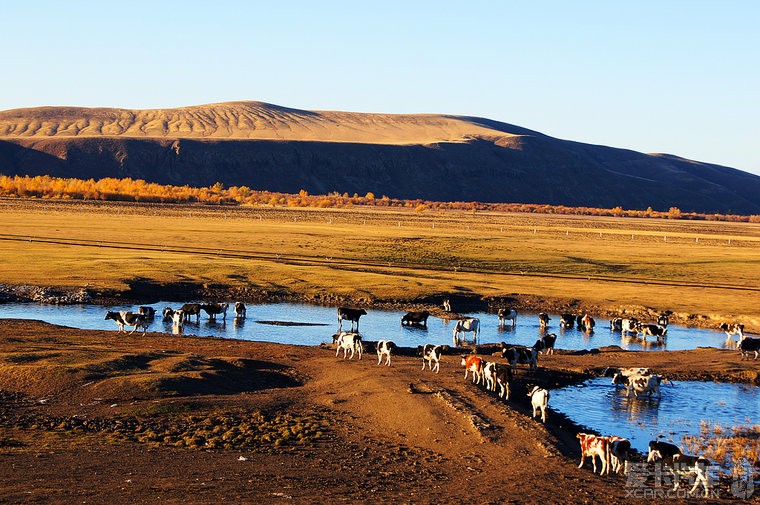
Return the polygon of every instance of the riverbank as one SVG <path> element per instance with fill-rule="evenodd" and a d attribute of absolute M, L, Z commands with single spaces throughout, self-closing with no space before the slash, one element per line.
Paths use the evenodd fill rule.
<path fill-rule="evenodd" d="M 6 464 L 0 466 L 0 501 L 11 503 L 132 502 L 217 503 L 221 500 L 264 503 L 410 502 L 525 503 L 617 503 L 638 502 L 626 496 L 632 484 L 623 476 L 599 477 L 587 467 L 578 470 L 577 426 L 551 410 L 546 425 L 531 419 L 525 389 L 532 383 L 553 389 L 580 381 L 612 366 L 645 366 L 674 379 L 757 381 L 758 361 L 742 361 L 737 351 L 713 349 L 663 352 L 628 352 L 613 348 L 543 356 L 535 375 L 520 366 L 506 403 L 462 378 L 459 354 L 443 354 L 440 374 L 420 370 L 420 359 L 411 348 L 394 355 L 392 367 L 378 366 L 374 354 L 366 354 L 362 361 L 337 359 L 331 346 L 309 347 L 156 333 L 125 335 L 110 331 L 85 331 L 32 321 L 0 320 L 0 453 Z M 722 500 L 732 498 L 729 481 L 716 484 Z M 494 350 L 483 347 L 478 351 L 488 359 Z"/>

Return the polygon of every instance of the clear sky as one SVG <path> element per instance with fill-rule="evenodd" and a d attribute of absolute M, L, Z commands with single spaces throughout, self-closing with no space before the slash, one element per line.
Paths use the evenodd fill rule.
<path fill-rule="evenodd" d="M 440 113 L 482 116 L 530 128 L 556 137 L 647 152 L 663 152 L 760 173 L 760 0 L 604 0 L 332 1 L 216 1 L 132 0 L 128 2 L 92 1 L 0 0 L 0 32 L 3 36 L 0 110 L 43 105 L 105 106 L 131 108 L 162 108 L 236 100 L 258 100 L 302 109 L 400 113 Z"/>

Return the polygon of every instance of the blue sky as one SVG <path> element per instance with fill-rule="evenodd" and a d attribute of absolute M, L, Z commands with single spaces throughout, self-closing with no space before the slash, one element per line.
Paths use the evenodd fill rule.
<path fill-rule="evenodd" d="M 481 116 L 523 126 L 557 137 L 648 152 L 664 152 L 760 173 L 760 0 L 523 1 L 278 1 L 143 1 L 118 2 L 70 1 L 0 2 L 0 28 L 4 40 L 0 110 L 43 105 L 105 106 L 132 108 L 161 108 L 236 100 L 259 100 L 296 108 L 398 113 L 443 113 Z"/>

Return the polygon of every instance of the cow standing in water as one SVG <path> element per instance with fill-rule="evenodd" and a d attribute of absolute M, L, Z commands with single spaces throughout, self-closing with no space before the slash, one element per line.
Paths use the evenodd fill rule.
<path fill-rule="evenodd" d="M 454 346 L 458 346 L 460 342 L 464 343 L 466 339 L 463 334 L 461 338 L 458 336 L 467 332 L 473 332 L 473 342 L 477 345 L 477 335 L 479 331 L 479 319 L 475 318 L 466 319 L 458 320 L 453 331 L 453 340 Z"/>
<path fill-rule="evenodd" d="M 339 332 L 342 331 L 342 324 L 343 320 L 347 320 L 351 321 L 351 331 L 359 332 L 359 320 L 362 315 L 366 315 L 368 313 L 363 309 L 357 309 L 342 307 L 338 307 Z M 356 330 L 354 330 L 354 323 L 356 323 Z"/>

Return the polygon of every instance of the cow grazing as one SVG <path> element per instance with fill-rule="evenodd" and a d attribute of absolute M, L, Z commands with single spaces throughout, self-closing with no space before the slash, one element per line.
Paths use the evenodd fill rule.
<path fill-rule="evenodd" d="M 389 366 L 391 365 L 391 356 L 392 352 L 396 349 L 395 343 L 389 340 L 379 340 L 376 345 L 376 350 L 378 357 L 378 365 L 380 365 L 382 361 L 383 357 L 386 357 L 386 365 Z"/>
<path fill-rule="evenodd" d="M 590 457 L 593 465 L 593 472 L 596 473 L 596 456 L 601 460 L 600 476 L 608 472 L 608 465 L 609 451 L 608 446 L 609 442 L 608 438 L 591 434 L 579 433 L 575 436 L 579 439 L 581 448 L 581 459 L 578 468 L 582 468 L 586 457 Z"/>
<path fill-rule="evenodd" d="M 666 313 L 662 313 L 658 316 L 657 323 L 658 325 L 662 326 L 667 327 L 669 323 L 669 315 Z"/>
<path fill-rule="evenodd" d="M 180 309 L 184 315 L 186 320 L 191 316 L 196 315 L 196 324 L 198 324 L 200 319 L 201 311 L 201 304 L 193 303 L 185 303 Z"/>
<path fill-rule="evenodd" d="M 538 351 L 534 348 L 524 346 L 507 344 L 501 341 L 502 357 L 506 359 L 512 367 L 513 371 L 517 369 L 517 364 L 529 364 L 529 371 L 534 371 L 537 366 L 537 361 Z"/>
<path fill-rule="evenodd" d="M 341 350 L 343 350 L 343 359 L 346 359 L 349 350 L 351 353 L 349 359 L 353 359 L 355 353 L 359 354 L 357 359 L 361 360 L 363 349 L 361 337 L 358 333 L 350 332 L 340 332 L 340 333 L 333 335 L 333 341 L 336 345 L 336 357 L 338 356 Z"/>
<path fill-rule="evenodd" d="M 143 332 L 141 333 L 145 334 L 147 330 L 148 324 L 144 315 L 127 311 L 121 311 L 117 312 L 113 311 L 108 311 L 104 319 L 107 320 L 114 320 L 118 326 L 118 332 L 124 331 L 126 334 L 125 326 L 134 326 L 130 334 L 134 333 L 138 328 L 142 328 Z"/>
<path fill-rule="evenodd" d="M 610 320 L 610 330 L 613 331 L 622 331 L 622 324 L 623 318 L 614 318 Z"/>
<path fill-rule="evenodd" d="M 429 369 L 432 371 L 435 368 L 436 373 L 439 373 L 440 361 L 441 354 L 442 350 L 441 346 L 437 345 L 429 344 L 425 344 L 422 350 L 422 360 L 423 364 L 422 368 L 423 372 L 425 368 L 425 361 L 427 360 Z M 433 362 L 435 362 L 435 367 L 433 367 Z"/>
<path fill-rule="evenodd" d="M 145 316 L 146 320 L 150 321 L 154 320 L 155 316 L 155 312 L 156 312 L 154 308 L 149 306 L 140 306 L 138 309 L 138 314 Z"/>
<path fill-rule="evenodd" d="M 630 441 L 624 438 L 615 436 L 609 436 L 608 439 L 609 461 L 608 474 L 610 467 L 613 473 L 619 474 L 622 473 L 627 475 L 627 465 L 630 458 L 631 445 Z"/>
<path fill-rule="evenodd" d="M 536 351 L 542 354 L 545 350 L 547 355 L 551 354 L 553 355 L 555 343 L 557 338 L 557 335 L 553 333 L 549 333 L 537 339 L 537 340 L 533 347 Z"/>
<path fill-rule="evenodd" d="M 635 374 L 631 375 L 626 378 L 620 374 L 616 374 L 613 378 L 613 383 L 618 384 L 625 384 L 626 388 L 626 396 L 630 396 L 632 392 L 636 398 L 643 394 L 647 394 L 650 398 L 654 393 L 659 397 L 661 397 L 660 387 L 661 379 L 658 375 L 641 375 Z"/>
<path fill-rule="evenodd" d="M 210 303 L 208 304 L 201 304 L 200 308 L 208 314 L 209 320 L 215 320 L 217 315 L 222 314 L 223 316 L 223 320 L 226 320 L 226 315 L 229 305 L 228 303 L 220 303 L 222 304 L 214 303 Z"/>
<path fill-rule="evenodd" d="M 705 492 L 705 497 L 709 496 L 708 471 L 711 462 L 706 458 L 698 456 L 679 454 L 674 454 L 672 460 L 672 468 L 674 483 L 674 491 L 680 487 L 681 476 L 689 477 L 694 476 L 694 484 L 688 493 L 691 494 L 702 484 Z"/>
<path fill-rule="evenodd" d="M 477 336 L 479 329 L 480 320 L 476 318 L 470 318 L 468 319 L 462 319 L 458 320 L 453 329 L 453 342 L 454 346 L 458 346 L 460 342 L 464 343 L 466 339 L 465 339 L 464 335 L 460 340 L 459 335 L 468 332 L 473 332 L 473 342 L 477 344 Z"/>
<path fill-rule="evenodd" d="M 545 425 L 546 419 L 546 412 L 550 395 L 548 390 L 541 388 L 537 386 L 533 386 L 527 396 L 531 398 L 532 412 L 532 419 L 535 418 L 540 409 L 541 415 L 541 420 Z"/>
<path fill-rule="evenodd" d="M 480 384 L 482 379 L 485 363 L 483 359 L 474 355 L 465 355 L 467 356 L 462 356 L 461 365 L 465 367 L 465 373 L 464 378 L 467 379 L 468 372 L 472 372 L 472 382 L 476 384 Z"/>
<path fill-rule="evenodd" d="M 542 312 L 538 314 L 539 322 L 539 326 L 542 330 L 543 329 L 547 328 L 551 319 L 546 313 Z"/>
<path fill-rule="evenodd" d="M 743 337 L 744 331 L 744 324 L 738 323 L 727 323 L 723 322 L 725 323 L 720 324 L 719 328 L 725 332 L 727 336 L 727 339 L 731 339 L 733 335 L 738 335 L 740 339 Z"/>
<path fill-rule="evenodd" d="M 595 321 L 592 317 L 587 314 L 583 314 L 585 315 L 579 317 L 578 322 L 578 326 L 582 331 L 587 332 L 592 332 L 595 326 Z"/>
<path fill-rule="evenodd" d="M 401 325 L 416 325 L 423 326 L 427 329 L 427 321 L 430 315 L 430 314 L 426 309 L 425 311 L 413 312 L 407 312 L 401 319 Z"/>
<path fill-rule="evenodd" d="M 340 307 L 336 310 L 338 311 L 339 331 L 343 330 L 342 329 L 342 324 L 343 320 L 347 320 L 351 321 L 351 330 L 354 331 L 354 323 L 356 323 L 356 330 L 358 333 L 359 327 L 359 320 L 362 315 L 366 315 L 368 313 L 363 309 L 357 309 L 344 307 Z"/>
<path fill-rule="evenodd" d="M 243 302 L 239 301 L 234 304 L 234 312 L 235 316 L 233 316 L 237 319 L 245 319 L 247 310 L 245 305 Z"/>
<path fill-rule="evenodd" d="M 626 318 L 621 320 L 621 333 L 625 335 L 629 333 L 637 333 L 637 329 L 639 321 L 634 318 Z"/>
<path fill-rule="evenodd" d="M 638 322 L 636 329 L 639 334 L 643 334 L 645 340 L 647 335 L 653 336 L 659 340 L 663 338 L 667 335 L 667 327 L 656 324 L 647 324 Z"/>
<path fill-rule="evenodd" d="M 681 451 L 679 447 L 670 443 L 653 440 L 649 442 L 648 448 L 649 447 L 647 459 L 647 463 L 653 463 L 659 460 L 668 465 L 672 464 L 673 456 L 677 454 L 681 454 Z"/>
<path fill-rule="evenodd" d="M 499 308 L 497 313 L 500 326 L 505 326 L 507 320 L 511 321 L 511 325 L 514 326 L 516 325 L 516 320 L 517 314 L 515 310 L 508 308 Z"/>
<path fill-rule="evenodd" d="M 740 351 L 742 360 L 749 359 L 751 354 L 754 353 L 754 358 L 756 361 L 760 352 L 760 338 L 756 338 L 744 336 L 742 336 L 736 348 Z"/>
<path fill-rule="evenodd" d="M 574 327 L 576 320 L 576 316 L 572 314 L 565 313 L 560 315 L 560 326 L 563 328 L 570 328 Z"/>

